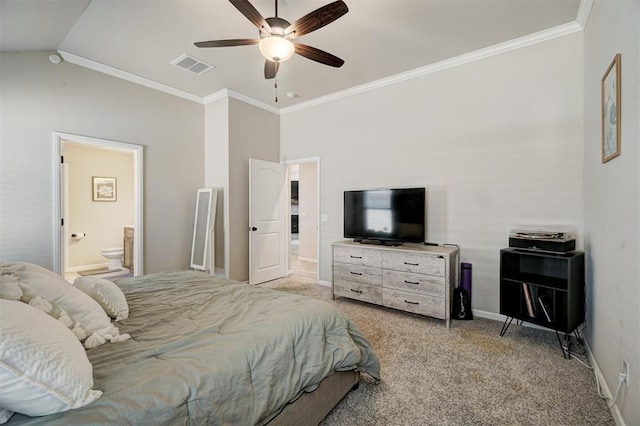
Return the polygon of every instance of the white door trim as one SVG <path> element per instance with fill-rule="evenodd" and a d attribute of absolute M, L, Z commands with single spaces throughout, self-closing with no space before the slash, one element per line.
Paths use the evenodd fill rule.
<path fill-rule="evenodd" d="M 133 194 L 134 198 L 134 216 L 133 220 L 134 230 L 134 275 L 140 275 L 144 274 L 143 255 L 144 250 L 143 227 L 143 160 L 144 146 L 110 140 L 53 131 L 53 159 L 54 163 L 53 190 L 54 211 L 53 230 L 53 262 L 54 272 L 63 276 L 65 271 L 65 258 L 64 251 L 65 247 L 62 232 L 64 228 L 62 224 L 63 215 L 63 192 L 60 169 L 61 159 L 63 152 L 63 145 L 65 140 L 83 144 L 102 147 L 129 152 L 133 154 L 133 162 L 134 170 L 133 174 L 134 186 Z"/>
<path fill-rule="evenodd" d="M 294 164 L 313 163 L 317 163 L 317 185 L 316 189 L 317 203 L 317 211 L 316 220 L 317 218 L 316 229 L 317 234 L 316 251 L 317 258 L 316 267 L 316 275 L 319 282 L 320 278 L 320 252 L 320 229 L 321 207 L 320 203 L 321 197 L 320 198 L 321 184 L 321 174 L 320 159 L 319 155 L 314 157 L 308 157 L 300 159 L 286 160 L 282 163 L 288 166 Z M 291 215 L 287 214 L 287 228 L 288 242 L 290 241 Z M 286 263 L 287 271 L 289 271 L 290 265 L 290 250 L 287 250 Z M 290 184 L 289 185 L 288 191 L 290 191 Z M 290 175 L 288 181 L 290 182 Z"/>

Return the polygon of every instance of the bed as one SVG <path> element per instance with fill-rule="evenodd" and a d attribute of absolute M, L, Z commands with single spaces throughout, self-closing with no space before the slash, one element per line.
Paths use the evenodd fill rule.
<path fill-rule="evenodd" d="M 116 322 L 121 336 L 131 336 L 127 341 L 114 340 L 87 350 L 86 354 L 93 368 L 94 389 L 102 391 L 102 396 L 83 407 L 41 417 L 31 417 L 16 413 L 8 421 L 8 425 L 71 424 L 223 424 L 317 424 L 352 387 L 357 386 L 359 373 L 364 372 L 379 381 L 379 360 L 367 340 L 343 313 L 328 303 L 311 298 L 217 278 L 196 271 L 171 271 L 130 278 L 116 282 L 128 302 L 129 317 Z"/>

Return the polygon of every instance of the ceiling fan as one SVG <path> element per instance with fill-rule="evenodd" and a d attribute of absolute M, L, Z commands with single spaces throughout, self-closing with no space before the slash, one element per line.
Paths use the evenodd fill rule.
<path fill-rule="evenodd" d="M 237 39 L 206 41 L 193 43 L 200 48 L 237 46 L 258 44 L 261 52 L 266 59 L 264 73 L 266 79 L 272 79 L 276 76 L 280 63 L 286 61 L 295 53 L 317 62 L 334 67 L 340 67 L 344 64 L 343 60 L 329 53 L 313 47 L 292 41 L 297 38 L 316 30 L 336 20 L 348 12 L 348 6 L 341 0 L 335 1 L 311 12 L 291 24 L 286 20 L 278 17 L 278 1 L 275 0 L 275 17 L 264 18 L 248 0 L 229 0 L 238 10 L 258 28 L 260 39 Z"/>

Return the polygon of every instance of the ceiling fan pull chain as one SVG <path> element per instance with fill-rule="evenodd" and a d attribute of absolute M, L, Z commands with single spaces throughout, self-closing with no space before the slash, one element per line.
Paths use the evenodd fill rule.
<path fill-rule="evenodd" d="M 278 100 L 278 90 L 277 79 L 275 79 L 274 90 L 275 88 L 275 101 L 277 104 Z"/>

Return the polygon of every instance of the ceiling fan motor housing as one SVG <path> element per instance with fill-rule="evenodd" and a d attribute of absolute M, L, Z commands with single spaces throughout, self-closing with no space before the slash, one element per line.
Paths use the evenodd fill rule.
<path fill-rule="evenodd" d="M 261 30 L 260 33 L 260 38 L 264 38 L 273 35 L 284 36 L 285 29 L 292 25 L 288 21 L 282 18 L 276 17 L 265 18 L 265 19 L 271 28 L 271 34 Z"/>

